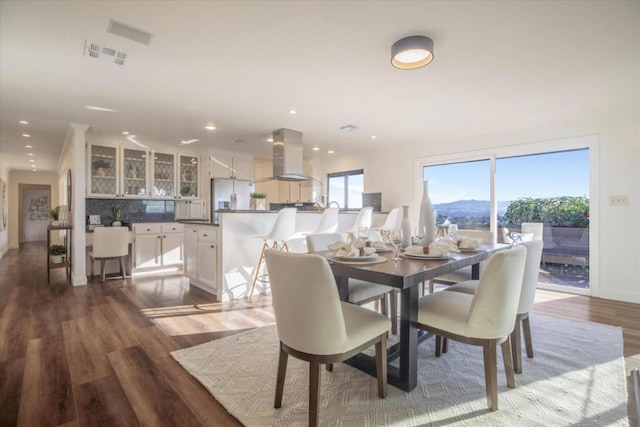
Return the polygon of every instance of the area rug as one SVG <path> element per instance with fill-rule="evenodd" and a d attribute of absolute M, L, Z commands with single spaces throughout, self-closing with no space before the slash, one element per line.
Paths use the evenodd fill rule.
<path fill-rule="evenodd" d="M 628 425 L 626 381 L 622 353 L 622 329 L 588 322 L 579 322 L 539 315 L 531 317 L 535 358 L 523 357 L 523 374 L 516 375 L 517 388 L 509 389 L 506 385 L 500 350 L 498 356 L 499 411 L 488 412 L 485 393 L 482 349 L 450 341 L 449 352 L 438 359 L 433 354 L 433 340 L 427 340 L 419 346 L 418 386 L 409 393 L 390 386 L 386 400 L 377 398 L 375 378 L 342 363 L 335 365 L 333 372 L 321 371 L 320 419 L 323 426 L 576 426 Z M 171 353 L 173 357 L 192 375 L 199 380 L 230 413 L 246 426 L 305 426 L 308 422 L 308 364 L 289 357 L 282 408 L 273 409 L 278 350 L 277 330 L 274 324 Z"/>

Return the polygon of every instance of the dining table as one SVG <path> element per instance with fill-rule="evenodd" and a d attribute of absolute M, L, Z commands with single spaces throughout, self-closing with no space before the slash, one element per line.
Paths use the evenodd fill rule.
<path fill-rule="evenodd" d="M 335 277 L 341 301 L 348 301 L 349 296 L 348 281 L 351 278 L 388 286 L 399 290 L 400 298 L 400 308 L 399 341 L 388 349 L 387 383 L 409 392 L 417 386 L 417 355 L 419 342 L 431 335 L 417 329 L 418 306 L 421 284 L 440 276 L 468 266 L 472 266 L 472 279 L 480 278 L 480 263 L 490 257 L 493 253 L 510 247 L 509 245 L 488 243 L 475 250 L 451 254 L 446 258 L 435 259 L 402 257 L 394 262 L 392 252 L 378 253 L 375 262 L 340 261 L 329 251 L 318 252 L 327 257 Z M 345 362 L 373 376 L 376 371 L 374 357 L 361 353 Z"/>

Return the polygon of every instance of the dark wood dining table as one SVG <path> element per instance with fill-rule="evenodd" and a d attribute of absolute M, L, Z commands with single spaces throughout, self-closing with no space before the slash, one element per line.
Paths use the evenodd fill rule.
<path fill-rule="evenodd" d="M 480 274 L 480 262 L 487 259 L 495 252 L 510 247 L 503 244 L 485 244 L 480 250 L 472 252 L 463 252 L 451 255 L 449 259 L 432 260 L 401 258 L 397 261 L 392 260 L 393 252 L 377 254 L 388 259 L 384 262 L 373 264 L 342 263 L 332 260 L 329 252 L 321 252 L 329 258 L 332 270 L 335 276 L 341 300 L 348 301 L 348 278 L 359 279 L 396 288 L 400 291 L 400 311 L 399 342 L 389 350 L 388 383 L 406 391 L 412 390 L 417 384 L 417 350 L 420 339 L 416 325 L 417 319 L 420 284 L 442 275 L 472 265 L 472 278 L 477 279 Z M 347 361 L 351 365 L 373 375 L 375 371 L 375 359 L 362 353 Z M 400 359 L 397 367 L 390 364 L 396 357 Z"/>

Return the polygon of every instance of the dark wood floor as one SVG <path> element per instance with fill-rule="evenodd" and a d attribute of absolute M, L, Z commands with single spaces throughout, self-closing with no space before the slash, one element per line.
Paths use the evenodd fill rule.
<path fill-rule="evenodd" d="M 63 269 L 53 270 L 51 283 L 47 284 L 45 244 L 24 244 L 19 251 L 11 250 L 0 262 L 0 426 L 44 426 L 48 425 L 91 426 L 179 425 L 232 426 L 240 424 L 217 403 L 204 388 L 179 366 L 168 353 L 172 351 L 273 322 L 270 297 L 255 296 L 252 302 L 218 303 L 210 295 L 190 286 L 181 275 L 160 275 L 123 280 L 113 279 L 104 284 L 94 281 L 87 286 L 73 287 L 68 283 Z M 536 312 L 574 319 L 587 320 L 623 327 L 624 351 L 628 365 L 640 365 L 640 306 L 586 297 L 539 291 L 535 308 Z M 630 405 L 631 426 L 638 424 Z"/>

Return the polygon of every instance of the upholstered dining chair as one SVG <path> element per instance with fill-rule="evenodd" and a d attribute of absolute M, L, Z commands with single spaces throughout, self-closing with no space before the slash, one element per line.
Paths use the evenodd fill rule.
<path fill-rule="evenodd" d="M 396 290 L 390 287 L 361 280 L 355 279 L 349 279 L 348 289 L 349 289 L 349 302 L 358 305 L 363 305 L 373 301 L 382 301 L 381 311 L 384 316 L 388 315 L 392 321 L 392 334 L 397 335 L 397 294 Z M 322 234 L 314 234 L 306 236 L 306 241 L 309 252 L 317 252 L 327 250 L 329 245 L 338 242 L 344 242 L 344 235 L 339 233 L 326 233 Z M 376 231 L 371 231 L 375 241 L 381 241 L 380 235 Z"/>
<path fill-rule="evenodd" d="M 95 260 L 101 261 L 101 279 L 104 284 L 105 280 L 105 264 L 107 260 L 119 259 L 120 265 L 120 272 L 123 278 L 126 279 L 126 269 L 124 263 L 124 259 L 129 253 L 129 245 L 130 235 L 128 227 L 96 227 L 93 233 L 93 244 L 90 253 L 90 261 L 91 277 L 94 277 Z"/>
<path fill-rule="evenodd" d="M 271 280 L 272 300 L 280 346 L 274 408 L 280 408 L 282 404 L 288 355 L 309 362 L 309 426 L 317 426 L 319 421 L 320 365 L 324 363 L 329 371 L 331 365 L 348 359 L 365 349 L 375 345 L 378 396 L 385 399 L 387 391 L 387 354 L 386 343 L 390 320 L 380 314 L 349 303 L 340 302 L 337 288 L 331 268 L 323 256 L 312 254 L 304 254 L 267 250 L 265 257 Z"/>
<path fill-rule="evenodd" d="M 539 268 L 542 256 L 543 243 L 541 239 L 519 243 L 520 246 L 524 246 L 527 250 L 517 314 L 513 331 L 511 335 L 511 347 L 515 373 L 522 373 L 521 342 L 524 335 L 526 353 L 529 358 L 534 358 L 529 315 L 533 305 L 538 281 Z M 461 292 L 473 295 L 475 292 L 478 284 L 478 280 L 470 280 L 453 285 L 445 289 L 445 291 Z M 444 343 L 442 347 L 447 347 Z"/>
<path fill-rule="evenodd" d="M 267 235 L 256 237 L 263 240 L 261 252 L 254 276 L 251 288 L 249 294 L 250 299 L 252 296 L 257 282 L 261 276 L 264 264 L 265 251 L 270 248 L 274 250 L 283 250 L 288 252 L 288 247 L 287 240 L 295 235 L 297 208 L 284 208 L 279 211 L 271 230 Z"/>
<path fill-rule="evenodd" d="M 526 248 L 519 245 L 493 254 L 489 260 L 473 295 L 459 292 L 438 292 L 421 297 L 419 301 L 417 327 L 436 334 L 436 348 L 440 347 L 439 338 L 443 337 L 464 343 L 483 347 L 486 392 L 489 410 L 498 410 L 497 381 L 497 357 L 496 346 L 501 345 L 508 387 L 515 388 L 515 382 L 509 340 L 516 317 L 526 254 Z"/>

